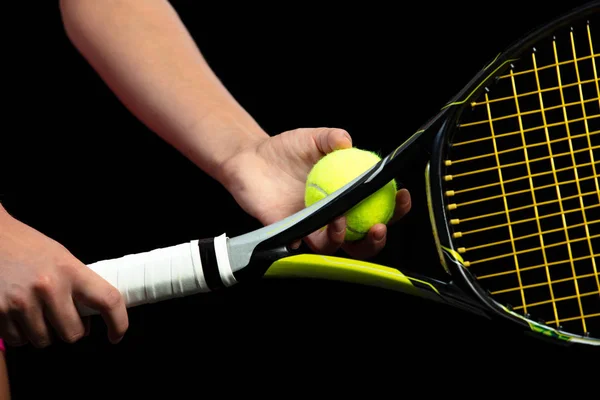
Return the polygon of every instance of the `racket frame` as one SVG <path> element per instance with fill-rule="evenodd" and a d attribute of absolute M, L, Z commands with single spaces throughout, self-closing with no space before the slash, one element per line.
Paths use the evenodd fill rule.
<path fill-rule="evenodd" d="M 454 247 L 445 207 L 443 184 L 444 161 L 449 141 L 453 134 L 461 114 L 472 98 L 476 97 L 493 85 L 496 77 L 506 70 L 537 42 L 544 37 L 551 37 L 556 30 L 563 29 L 575 18 L 580 19 L 600 8 L 600 2 L 593 1 L 566 14 L 561 17 L 534 30 L 508 47 L 482 69 L 432 118 L 390 154 L 369 170 L 326 198 L 308 208 L 277 223 L 229 240 L 230 255 L 235 259 L 234 274 L 242 280 L 266 277 L 287 277 L 322 278 L 381 286 L 440 302 L 481 316 L 506 320 L 522 331 L 548 339 L 554 343 L 569 345 L 576 343 L 600 347 L 600 339 L 568 333 L 528 318 L 495 301 L 463 264 L 461 256 Z M 385 267 L 343 258 L 299 253 L 288 248 L 287 244 L 305 236 L 342 214 L 395 177 L 409 153 L 417 148 L 431 149 L 430 160 L 426 168 L 426 187 L 431 226 L 441 265 L 448 274 L 448 281 L 442 281 L 404 271 L 395 271 L 387 277 L 382 271 L 390 272 Z M 379 278 L 370 282 L 365 277 L 374 274 Z M 362 270 L 362 278 L 356 276 L 356 269 Z M 315 263 L 320 263 L 320 267 L 315 269 Z"/>

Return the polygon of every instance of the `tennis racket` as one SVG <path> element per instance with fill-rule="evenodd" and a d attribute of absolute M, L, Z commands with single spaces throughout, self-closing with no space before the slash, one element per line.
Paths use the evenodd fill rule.
<path fill-rule="evenodd" d="M 403 292 L 512 324 L 517 328 L 558 343 L 600 346 L 600 70 L 597 66 L 600 43 L 600 2 L 593 1 L 535 30 L 508 47 L 471 79 L 436 115 L 374 167 L 323 200 L 279 222 L 236 237 L 219 236 L 89 264 L 91 268 L 121 291 L 128 307 L 222 289 L 261 278 L 309 278 L 338 280 Z M 441 264 L 447 279 L 436 279 L 374 263 L 290 249 L 288 245 L 326 225 L 405 171 L 405 162 L 426 149 L 425 181 L 432 232 Z M 96 313 L 92 310 L 79 306 L 82 316 Z"/>

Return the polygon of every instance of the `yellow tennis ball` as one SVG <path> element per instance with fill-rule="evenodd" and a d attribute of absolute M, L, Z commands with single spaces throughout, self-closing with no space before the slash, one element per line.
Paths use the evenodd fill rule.
<path fill-rule="evenodd" d="M 373 152 L 353 147 L 346 149 L 337 150 L 327 154 L 314 165 L 307 177 L 305 192 L 305 206 L 309 206 L 331 194 L 360 175 L 380 161 L 380 157 Z M 397 188 L 395 180 L 391 180 L 390 182 L 346 212 L 346 241 L 354 241 L 363 238 L 368 232 L 371 227 L 378 223 L 387 223 L 394 214 Z"/>

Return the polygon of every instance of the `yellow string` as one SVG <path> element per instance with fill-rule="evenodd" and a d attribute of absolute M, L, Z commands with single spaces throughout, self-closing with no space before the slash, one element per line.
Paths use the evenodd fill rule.
<path fill-rule="evenodd" d="M 594 60 L 592 58 L 591 63 L 596 83 L 596 92 L 600 98 L 600 91 L 598 80 L 598 76 Z M 589 153 L 594 176 L 597 176 L 593 152 L 591 149 L 591 140 L 588 136 L 588 146 L 590 149 Z M 600 279 L 598 276 L 598 272 L 599 268 L 597 267 L 595 258 L 593 258 L 591 263 L 596 274 L 596 284 L 600 292 Z M 594 54 L 593 45 L 591 35 L 590 27 L 588 24 L 587 29 L 587 34 L 590 51 L 590 54 Z M 580 99 L 582 103 L 581 107 L 582 107 L 584 118 L 586 115 L 584 98 L 581 86 L 579 88 Z M 600 184 L 596 178 L 595 184 L 598 195 L 598 200 L 600 204 Z M 575 46 L 573 41 L 573 37 L 571 34 L 573 54 L 575 58 Z M 589 127 L 587 121 L 585 121 L 585 126 L 586 132 L 589 132 Z M 579 69 L 576 62 L 576 68 L 578 80 L 580 79 L 579 74 Z M 589 242 L 590 253 L 593 253 L 593 247 Z M 589 237 L 589 227 L 586 226 L 587 233 Z M 598 106 L 600 107 L 600 99 L 597 102 L 599 102 Z"/>
<path fill-rule="evenodd" d="M 600 55 L 594 53 L 590 24 L 581 39 L 588 42 L 579 48 L 575 41 L 576 29 L 568 33 L 569 44 L 563 47 L 571 53 L 568 60 L 559 61 L 558 40 L 552 40 L 549 55 L 555 59 L 548 65 L 541 65 L 538 49 L 531 53 L 532 65 L 518 72 L 513 66 L 499 78 L 512 86 L 512 92 L 493 99 L 487 89 L 481 99 L 471 104 L 473 108 L 481 107 L 486 116 L 480 120 L 460 122 L 461 136 L 450 146 L 456 156 L 444 162 L 449 171 L 443 178 L 445 182 L 457 182 L 445 192 L 455 248 L 461 254 L 467 254 L 475 259 L 464 258 L 464 263 L 486 286 L 494 296 L 511 294 L 521 298 L 513 309 L 528 314 L 536 307 L 541 307 L 546 323 L 559 325 L 571 321 L 581 325 L 582 333 L 593 327 L 589 319 L 600 316 L 594 302 L 600 295 L 599 253 L 594 247 L 600 238 L 597 228 L 600 221 L 597 212 L 600 206 L 599 127 L 600 112 L 590 110 L 600 108 L 600 81 L 595 63 Z M 510 268 L 506 270 L 483 270 L 494 259 Z M 518 146 L 507 148 L 501 140 L 517 135 L 521 142 Z M 468 128 L 487 129 L 487 134 L 480 137 L 467 136 Z M 513 120 L 518 124 L 516 130 L 502 131 L 500 127 Z M 525 88 L 516 77 L 528 77 L 535 86 Z M 474 178 L 485 178 L 488 172 L 498 176 L 491 182 L 477 182 Z M 552 74 L 552 83 L 544 88 L 542 72 Z M 481 192 L 487 196 L 478 196 L 476 191 L 485 189 L 497 190 L 501 193 Z M 517 176 L 508 168 L 523 167 L 524 172 Z M 589 46 L 590 55 L 578 56 L 579 51 Z M 513 107 L 509 112 L 499 112 L 495 106 Z M 534 168 L 534 163 L 548 162 L 548 168 Z M 543 185 L 535 185 L 537 177 L 548 177 Z M 540 123 L 528 127 L 531 117 L 541 119 Z M 571 315 L 565 315 L 568 309 L 557 305 L 562 302 L 572 308 Z M 560 137 L 550 137 L 559 128 L 565 133 Z M 577 271 L 579 262 L 585 262 L 586 270 Z M 564 273 L 557 279 L 558 268 L 564 264 Z M 557 143 L 564 144 L 561 152 L 555 152 Z M 523 186 L 511 188 L 507 185 L 521 182 Z M 516 215 L 517 211 L 531 212 L 531 215 Z M 545 137 L 540 141 L 531 139 L 532 132 L 538 138 Z M 483 168 L 470 167 L 484 161 Z M 501 162 L 501 157 L 513 157 L 507 162 Z M 567 179 L 560 180 L 561 173 L 568 173 Z M 557 207 L 544 213 L 542 207 Z M 494 221 L 491 217 L 501 217 L 505 221 Z M 548 155 L 536 155 L 541 149 Z M 561 235 L 550 239 L 547 234 Z M 525 196 L 527 204 L 520 202 Z M 513 201 L 520 201 L 511 208 Z M 570 216 L 580 219 L 571 221 Z M 531 244 L 524 239 L 534 240 Z"/>
<path fill-rule="evenodd" d="M 514 257 L 515 267 L 517 274 L 519 285 L 521 289 L 520 293 L 522 301 L 522 304 L 526 305 L 525 294 L 522 288 L 522 284 L 521 277 L 519 271 L 519 262 L 516 251 L 515 243 L 513 237 L 513 233 L 512 228 L 510 223 L 511 219 L 504 186 L 503 182 L 502 169 L 500 161 L 498 156 L 497 149 L 497 145 L 496 140 L 494 136 L 494 125 L 491 120 L 492 116 L 491 115 L 490 105 L 488 102 L 487 109 L 487 114 L 489 119 L 489 123 L 492 140 L 494 146 L 494 150 L 496 155 L 496 161 L 498 168 L 497 170 L 503 195 L 503 199 L 505 212 L 508 223 L 509 229 L 509 234 L 511 239 L 511 243 L 513 250 Z M 527 312 L 526 306 L 525 308 L 524 312 Z M 486 92 L 486 101 L 488 96 Z"/>

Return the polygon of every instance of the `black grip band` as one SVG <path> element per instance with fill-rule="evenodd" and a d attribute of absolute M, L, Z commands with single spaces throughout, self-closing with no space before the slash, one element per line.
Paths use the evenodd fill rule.
<path fill-rule="evenodd" d="M 214 245 L 214 241 L 213 237 L 208 239 L 202 239 L 198 241 L 199 251 L 204 275 L 207 285 L 211 291 L 219 290 L 224 287 L 224 285 L 221 279 L 218 266 Z"/>

